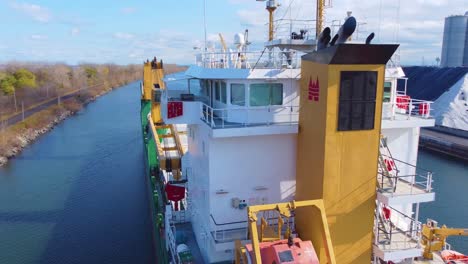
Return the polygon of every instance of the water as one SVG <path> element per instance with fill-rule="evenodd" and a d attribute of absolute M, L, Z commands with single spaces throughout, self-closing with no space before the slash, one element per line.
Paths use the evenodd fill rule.
<path fill-rule="evenodd" d="M 418 165 L 433 172 L 433 187 L 436 194 L 436 201 L 429 203 L 420 204 L 420 221 L 425 222 L 427 218 L 431 218 L 449 227 L 460 228 L 468 228 L 468 163 L 456 160 L 428 152 L 420 151 L 419 154 Z M 468 254 L 468 237 L 450 237 L 448 241 L 452 246 L 452 248 L 465 254 Z"/>
<path fill-rule="evenodd" d="M 153 263 L 151 224 L 146 188 L 139 116 L 139 84 L 133 83 L 112 92 L 86 107 L 83 111 L 67 120 L 26 149 L 5 168 L 0 169 L 0 263 L 16 264 L 21 263 Z"/>

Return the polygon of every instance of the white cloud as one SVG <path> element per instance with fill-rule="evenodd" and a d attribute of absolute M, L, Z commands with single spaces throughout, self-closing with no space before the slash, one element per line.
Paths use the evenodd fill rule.
<path fill-rule="evenodd" d="M 36 40 L 44 40 L 48 38 L 48 36 L 44 35 L 36 34 L 34 34 L 30 36 L 31 39 Z"/>
<path fill-rule="evenodd" d="M 420 64 L 423 55 L 427 61 L 440 56 L 444 22 L 445 17 L 454 14 L 463 14 L 465 10 L 461 7 L 466 7 L 466 0 L 426 0 L 404 1 L 376 0 L 372 1 L 334 0 L 332 8 L 325 9 L 325 18 L 327 27 L 338 21 L 342 23 L 347 11 L 352 11 L 358 22 L 367 24 L 360 26 L 359 38 L 364 39 L 373 31 L 376 35 L 374 42 L 378 43 L 391 42 L 401 43 L 402 64 Z M 238 4 L 235 11 L 241 24 L 249 26 L 250 39 L 256 43 L 262 43 L 266 38 L 267 29 L 265 25 L 269 15 L 264 9 L 265 2 L 237 0 L 228 0 L 232 4 Z M 275 19 L 285 18 L 315 20 L 315 1 L 305 0 L 284 0 L 276 12 Z M 338 26 L 331 29 L 337 30 Z"/>
<path fill-rule="evenodd" d="M 71 33 L 72 36 L 76 36 L 80 34 L 80 28 L 76 27 L 75 27 L 73 28 L 72 28 L 70 33 Z"/>
<path fill-rule="evenodd" d="M 44 23 L 48 22 L 51 20 L 52 16 L 50 12 L 47 8 L 35 4 L 25 3 L 21 3 L 13 2 L 12 4 L 11 2 L 11 7 L 15 9 L 20 11 L 29 16 L 36 21 L 38 21 Z"/>
<path fill-rule="evenodd" d="M 132 39 L 135 37 L 133 34 L 121 32 L 117 32 L 113 34 L 114 38 L 127 40 Z"/>
<path fill-rule="evenodd" d="M 121 11 L 122 13 L 127 14 L 131 14 L 136 12 L 136 8 L 132 7 L 124 7 L 126 8 L 122 8 Z"/>

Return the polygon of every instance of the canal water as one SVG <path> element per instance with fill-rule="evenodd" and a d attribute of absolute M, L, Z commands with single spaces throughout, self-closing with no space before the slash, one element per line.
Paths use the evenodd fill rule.
<path fill-rule="evenodd" d="M 431 218 L 439 222 L 440 225 L 444 224 L 449 227 L 460 228 L 468 228 L 468 163 L 448 157 L 424 151 L 419 151 L 418 166 L 433 172 L 433 187 L 436 197 L 436 201 L 429 203 L 424 203 L 420 205 L 420 221 L 425 223 L 427 218 Z M 468 237 L 449 237 L 448 242 L 452 248 L 465 254 L 468 254 Z"/>
<path fill-rule="evenodd" d="M 103 96 L 76 115 L 66 120 L 25 150 L 5 168 L 0 168 L 0 263 L 14 264 L 33 263 L 55 264 L 70 263 L 154 263 L 150 216 L 146 190 L 139 114 L 140 108 L 139 100 L 140 92 L 138 83 L 133 83 Z"/>
<path fill-rule="evenodd" d="M 79 114 L 68 119 L 24 151 L 5 168 L 0 168 L 0 263 L 16 264 L 31 263 L 151 263 L 154 259 L 152 248 L 151 225 L 145 182 L 139 114 L 139 84 L 133 83 L 112 92 L 89 105 Z M 418 165 L 434 172 L 434 187 L 436 194 L 436 202 L 421 205 L 420 220 L 432 217 L 442 223 L 455 227 L 468 227 L 468 164 L 426 152 L 420 152 Z M 459 251 L 468 252 L 468 238 L 452 238 L 448 241 Z"/>

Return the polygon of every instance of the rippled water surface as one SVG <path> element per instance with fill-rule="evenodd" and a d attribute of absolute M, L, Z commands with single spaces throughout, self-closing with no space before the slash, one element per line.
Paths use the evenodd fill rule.
<path fill-rule="evenodd" d="M 133 83 L 116 90 L 100 98 L 95 102 L 90 104 L 76 116 L 71 117 L 26 149 L 5 168 L 0 169 L 0 263 L 14 264 L 20 263 L 149 263 L 153 260 L 151 224 L 146 189 L 139 115 L 140 106 L 139 99 L 140 92 L 138 83 Z"/>
<path fill-rule="evenodd" d="M 420 221 L 425 222 L 427 218 L 432 218 L 440 223 L 440 225 L 444 224 L 449 227 L 464 228 L 468 228 L 468 163 L 420 150 L 419 154 L 418 165 L 433 172 L 433 186 L 436 197 L 436 201 L 429 203 L 422 203 L 420 209 Z M 468 237 L 451 237 L 447 240 L 455 250 L 468 254 Z"/>

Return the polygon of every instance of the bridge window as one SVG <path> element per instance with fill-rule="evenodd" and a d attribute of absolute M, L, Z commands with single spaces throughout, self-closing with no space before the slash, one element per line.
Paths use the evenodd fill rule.
<path fill-rule="evenodd" d="M 387 81 L 389 82 L 384 82 L 384 87 L 383 102 L 390 102 L 391 100 L 391 94 L 392 86 L 392 82 L 391 82 Z"/>
<path fill-rule="evenodd" d="M 225 104 L 227 103 L 227 89 L 226 82 L 222 81 L 221 84 L 221 102 Z"/>
<path fill-rule="evenodd" d="M 223 103 L 226 103 L 226 83 L 223 81 L 214 81 L 215 85 L 215 98 L 218 102 L 219 101 Z"/>
<path fill-rule="evenodd" d="M 255 84 L 250 84 L 250 106 L 259 106 L 278 105 L 282 105 L 283 101 L 283 84 L 279 83 L 259 83 Z"/>
<path fill-rule="evenodd" d="M 231 96 L 231 103 L 232 105 L 245 106 L 245 85 L 243 84 L 236 84 L 232 83 L 230 88 Z"/>
<path fill-rule="evenodd" d="M 215 99 L 218 101 L 220 101 L 221 96 L 220 85 L 219 81 L 214 81 L 215 93 Z"/>
<path fill-rule="evenodd" d="M 338 127 L 338 131 L 365 130 L 370 130 L 374 128 L 376 100 L 377 82 L 377 72 L 371 71 L 342 71 L 341 76 L 339 102 Z"/>

